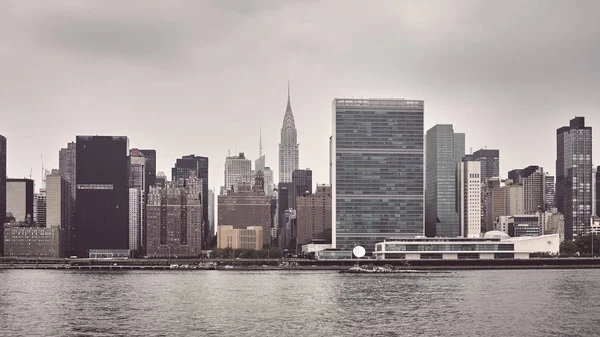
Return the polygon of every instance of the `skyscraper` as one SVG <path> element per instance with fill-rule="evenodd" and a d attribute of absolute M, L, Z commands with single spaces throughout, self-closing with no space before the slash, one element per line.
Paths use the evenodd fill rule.
<path fill-rule="evenodd" d="M 332 214 L 331 210 L 332 205 L 331 186 L 327 185 L 318 185 L 315 194 L 297 197 L 297 226 L 296 243 L 297 247 L 309 243 L 315 239 L 324 239 L 328 243 L 331 239 Z M 301 250 L 297 248 L 297 251 Z"/>
<path fill-rule="evenodd" d="M 30 179 L 12 179 L 6 178 L 6 213 L 10 212 L 17 222 L 26 221 L 24 222 L 29 222 L 33 221 L 34 211 L 34 181 Z"/>
<path fill-rule="evenodd" d="M 226 195 L 222 195 L 218 196 L 218 220 L 219 226 L 233 226 L 234 229 L 245 229 L 250 226 L 263 226 L 263 243 L 270 243 L 271 215 L 270 206 L 270 198 L 260 189 L 252 189 L 250 183 L 243 183 L 239 185 L 238 190 L 229 190 Z"/>
<path fill-rule="evenodd" d="M 469 160 L 458 163 L 456 183 L 457 181 L 457 211 L 459 215 L 460 227 L 460 231 L 459 235 L 463 237 L 479 237 L 481 233 L 481 195 L 481 162 L 477 161 L 467 161 Z"/>
<path fill-rule="evenodd" d="M 424 145 L 424 102 L 420 100 L 390 99 L 334 99 L 333 104 L 332 168 L 333 196 L 333 246 L 345 250 L 351 249 L 356 245 L 361 245 L 368 251 L 373 251 L 376 243 L 390 237 L 423 235 L 424 229 L 423 213 L 424 203 L 423 169 Z"/>
<path fill-rule="evenodd" d="M 33 219 L 35 223 L 41 227 L 46 227 L 47 211 L 47 193 L 46 189 L 41 188 L 39 193 L 34 193 L 34 212 Z"/>
<path fill-rule="evenodd" d="M 545 204 L 546 174 L 541 167 L 532 165 L 522 169 L 517 169 L 509 172 L 509 178 L 516 184 L 523 184 L 523 195 L 524 205 L 522 214 L 533 214 L 538 211 L 543 211 L 545 208 Z"/>
<path fill-rule="evenodd" d="M 279 182 L 292 182 L 292 172 L 299 168 L 299 145 L 297 141 L 297 131 L 295 125 L 294 117 L 292 112 L 290 98 L 289 83 L 288 86 L 288 97 L 286 110 L 281 131 L 281 141 L 279 145 Z"/>
<path fill-rule="evenodd" d="M 292 181 L 294 188 L 294 193 L 295 197 L 307 195 L 312 194 L 312 188 L 313 184 L 312 177 L 312 170 L 308 169 L 298 169 L 293 171 L 292 176 Z"/>
<path fill-rule="evenodd" d="M 556 202 L 558 211 L 565 215 L 565 240 L 572 240 L 576 237 L 587 234 L 590 228 L 590 220 L 592 208 L 592 128 L 585 125 L 585 117 L 576 117 L 570 121 L 570 125 L 557 129 L 557 150 L 556 173 Z"/>
<path fill-rule="evenodd" d="M 145 184 L 144 189 L 147 196 L 150 186 L 155 186 L 156 182 L 156 151 L 152 149 L 140 149 L 139 151 L 142 153 L 145 159 Z"/>
<path fill-rule="evenodd" d="M 201 255 L 202 232 L 202 199 L 202 181 L 198 178 L 196 173 L 192 171 L 187 179 L 180 180 L 176 183 L 167 183 L 167 187 L 150 187 L 147 205 L 147 255 L 151 257 L 197 257 Z"/>
<path fill-rule="evenodd" d="M 544 211 L 551 211 L 554 207 L 555 209 L 555 180 L 554 176 L 550 176 L 547 172 L 544 179 L 545 183 L 544 196 Z"/>
<path fill-rule="evenodd" d="M 130 150 L 129 185 L 129 247 L 130 251 L 135 252 L 139 254 L 145 245 L 145 202 L 146 193 L 145 188 L 147 184 L 146 180 L 147 176 L 146 171 L 146 159 L 139 149 L 134 148 Z"/>
<path fill-rule="evenodd" d="M 7 162 L 6 161 L 7 153 L 6 138 L 0 134 L 0 239 L 0 254 L 3 254 L 4 234 L 4 227 L 6 211 L 6 166 Z"/>
<path fill-rule="evenodd" d="M 59 170 L 62 175 L 70 182 L 71 188 L 71 195 L 73 199 L 76 199 L 76 191 L 77 193 L 76 184 L 76 143 L 74 142 L 67 143 L 67 148 L 62 148 L 59 152 Z"/>
<path fill-rule="evenodd" d="M 62 249 L 67 252 L 69 257 L 74 254 L 74 227 L 73 223 L 74 205 L 74 200 L 72 194 L 71 184 L 60 170 L 52 170 L 50 174 L 46 176 L 47 210 L 47 215 L 46 222 L 48 228 L 56 227 L 61 228 L 65 234 L 66 238 Z"/>
<path fill-rule="evenodd" d="M 77 188 L 76 211 L 76 256 L 81 257 L 87 257 L 90 249 L 107 250 L 127 250 L 129 246 L 128 235 L 128 184 L 129 180 L 128 163 L 128 137 L 96 136 L 76 136 L 76 180 Z"/>
<path fill-rule="evenodd" d="M 495 177 L 499 177 L 500 173 L 499 150 L 482 149 L 473 153 L 472 160 L 481 162 L 481 182 L 485 184 L 489 178 Z"/>
<path fill-rule="evenodd" d="M 230 156 L 226 157 L 224 173 L 225 179 L 225 188 L 228 190 L 232 189 L 237 190 L 238 186 L 243 183 L 247 183 L 251 184 L 253 181 L 251 166 L 251 160 L 245 158 L 244 153 L 240 152 L 238 156 Z"/>
<path fill-rule="evenodd" d="M 208 196 L 209 176 L 209 158 L 207 157 L 198 156 L 191 154 L 176 160 L 175 166 L 172 169 L 172 180 L 174 183 L 178 181 L 184 181 L 190 177 L 190 172 L 195 170 L 197 178 L 201 179 L 202 189 L 202 197 Z M 208 202 L 201 199 L 203 213 L 202 214 L 202 219 L 203 223 L 202 228 L 202 236 L 203 240 L 210 240 L 213 235 L 209 233 L 212 225 L 209 223 L 208 210 Z M 206 246 L 208 242 L 204 241 L 202 246 Z"/>
<path fill-rule="evenodd" d="M 425 201 L 425 235 L 429 237 L 456 237 L 460 235 L 460 225 L 458 215 L 456 211 L 456 168 L 465 154 L 465 133 L 455 133 L 452 125 L 436 125 L 427 131 L 426 140 L 426 178 Z"/>
<path fill-rule="evenodd" d="M 208 192 L 208 213 L 210 226 L 209 233 L 211 237 L 215 235 L 215 196 L 214 189 L 209 189 Z"/>
<path fill-rule="evenodd" d="M 286 220 L 285 217 L 285 212 L 291 209 L 295 209 L 296 205 L 296 197 L 294 191 L 294 186 L 292 182 L 279 182 L 277 189 L 277 203 L 277 217 L 278 235 L 282 235 L 284 233 L 280 232 L 285 229 Z"/>

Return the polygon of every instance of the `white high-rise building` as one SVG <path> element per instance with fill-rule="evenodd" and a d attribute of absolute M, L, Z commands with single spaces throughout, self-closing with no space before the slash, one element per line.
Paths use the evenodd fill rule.
<path fill-rule="evenodd" d="M 290 99 L 289 84 L 288 85 L 288 97 L 286 110 L 281 131 L 281 141 L 279 145 L 279 182 L 292 182 L 292 172 L 299 168 L 299 145 L 297 141 L 297 131 L 295 126 L 295 122 L 291 107 Z"/>
<path fill-rule="evenodd" d="M 146 161 L 144 155 L 137 149 L 135 148 L 130 150 L 129 194 L 129 250 L 139 252 L 140 248 L 144 247 L 145 237 L 145 226 L 144 222 L 145 216 L 145 204 L 144 200 L 145 190 L 145 179 Z"/>
<path fill-rule="evenodd" d="M 238 186 L 243 183 L 247 183 L 251 184 L 253 180 L 251 166 L 252 165 L 251 160 L 245 158 L 244 153 L 240 152 L 238 156 L 230 156 L 226 157 L 225 166 L 225 186 L 226 190 L 230 190 L 232 187 L 236 192 L 238 190 Z"/>
<path fill-rule="evenodd" d="M 461 232 L 461 237 L 473 238 L 480 237 L 481 233 L 481 162 L 477 161 L 463 161 L 458 164 L 457 169 L 457 189 L 458 193 L 457 204 L 457 210 L 459 217 Z"/>

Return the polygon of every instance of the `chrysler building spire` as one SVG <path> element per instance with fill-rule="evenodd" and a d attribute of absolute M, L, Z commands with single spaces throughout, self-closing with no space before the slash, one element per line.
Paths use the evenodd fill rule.
<path fill-rule="evenodd" d="M 291 106 L 290 91 L 289 80 L 288 82 L 288 95 L 286 111 L 285 111 L 283 123 L 281 131 L 281 140 L 279 146 L 279 182 L 292 182 L 292 172 L 298 168 L 299 156 L 299 145 L 297 142 L 297 132 Z"/>

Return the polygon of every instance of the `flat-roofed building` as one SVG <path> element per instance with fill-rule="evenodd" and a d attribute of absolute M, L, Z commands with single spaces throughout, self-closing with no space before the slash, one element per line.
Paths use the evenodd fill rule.
<path fill-rule="evenodd" d="M 263 226 L 250 226 L 245 229 L 234 229 L 233 226 L 218 226 L 217 235 L 218 248 L 222 249 L 226 248 L 237 249 L 250 249 L 259 250 L 263 248 Z"/>
<path fill-rule="evenodd" d="M 525 237 L 511 238 L 506 233 L 495 231 L 485 233 L 484 238 L 427 238 L 421 237 L 396 239 L 392 238 L 377 244 L 374 254 L 377 260 L 394 259 L 416 260 L 421 259 L 447 259 L 451 260 L 462 259 L 528 259 L 532 253 L 546 253 L 555 254 L 559 253 L 560 239 L 558 234 L 553 234 L 534 237 Z"/>
<path fill-rule="evenodd" d="M 6 227 L 4 233 L 4 256 L 17 257 L 56 258 L 64 257 L 65 239 L 64 230 L 58 227 L 44 228 L 46 227 L 33 227 L 16 226 L 12 227 Z"/>

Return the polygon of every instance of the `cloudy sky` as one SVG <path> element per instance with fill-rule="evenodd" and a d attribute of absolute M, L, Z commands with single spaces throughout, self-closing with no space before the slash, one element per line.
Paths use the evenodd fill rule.
<path fill-rule="evenodd" d="M 47 168 L 58 167 L 58 150 L 78 134 L 127 135 L 132 147 L 157 149 L 158 169 L 168 173 L 176 158 L 191 153 L 210 157 L 210 186 L 223 184 L 223 164 L 228 151 L 243 152 L 254 160 L 258 155 L 260 127 L 268 166 L 277 170 L 277 149 L 286 103 L 286 80 L 291 79 L 292 102 L 300 145 L 300 167 L 313 169 L 316 183 L 328 183 L 328 138 L 331 133 L 331 102 L 334 97 L 400 97 L 425 100 L 426 129 L 438 123 L 453 123 L 457 132 L 467 133 L 467 149 L 500 148 L 502 174 L 513 168 L 536 164 L 554 173 L 556 130 L 575 116 L 586 116 L 597 140 L 600 119 L 600 2 L 594 1 L 256 1 L 0 1 L 0 133 L 8 138 L 8 176 L 15 177 L 29 176 L 31 168 L 37 185 L 41 175 L 41 155 Z M 600 142 L 595 140 L 594 161 L 600 165 Z"/>

